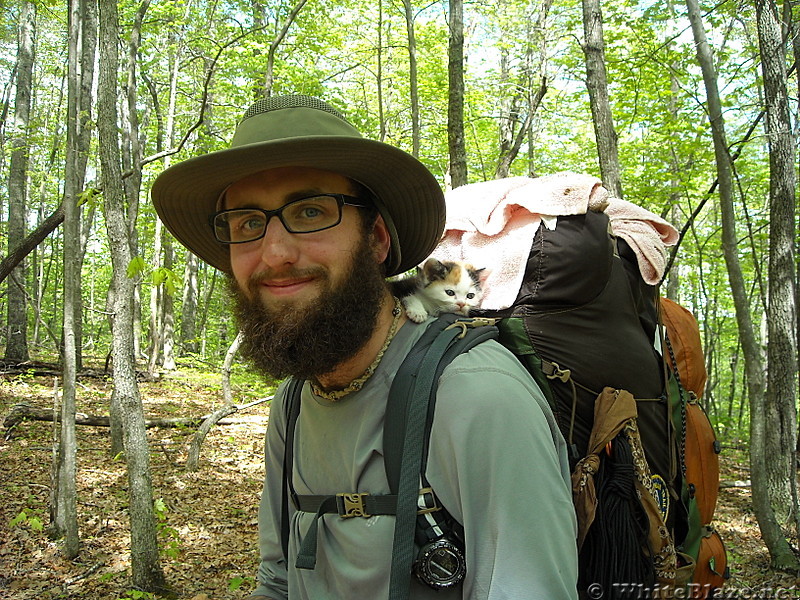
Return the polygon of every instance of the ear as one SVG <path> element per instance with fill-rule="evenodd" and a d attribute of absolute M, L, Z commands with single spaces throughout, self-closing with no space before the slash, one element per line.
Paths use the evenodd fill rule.
<path fill-rule="evenodd" d="M 376 261 L 379 265 L 385 262 L 389 253 L 391 245 L 391 239 L 383 217 L 379 215 L 376 219 L 372 232 L 373 248 L 375 255 Z"/>
<path fill-rule="evenodd" d="M 423 265 L 423 271 L 428 280 L 430 281 L 438 279 L 444 279 L 447 274 L 447 268 L 442 262 L 435 258 L 428 258 Z"/>
<path fill-rule="evenodd" d="M 474 269 L 474 267 L 471 271 L 473 277 L 476 282 L 482 285 L 485 283 L 491 271 L 485 268 Z"/>

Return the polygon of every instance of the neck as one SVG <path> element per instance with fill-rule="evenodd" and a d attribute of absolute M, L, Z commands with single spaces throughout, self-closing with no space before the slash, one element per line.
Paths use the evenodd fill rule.
<path fill-rule="evenodd" d="M 392 312 L 395 306 L 393 296 L 387 292 L 382 301 L 381 309 L 376 326 L 371 336 L 361 349 L 350 359 L 340 364 L 332 371 L 317 378 L 318 385 L 327 390 L 344 388 L 355 379 L 361 376 L 374 361 L 384 345 L 394 319 Z M 398 324 L 398 330 L 407 319 L 403 311 Z"/>

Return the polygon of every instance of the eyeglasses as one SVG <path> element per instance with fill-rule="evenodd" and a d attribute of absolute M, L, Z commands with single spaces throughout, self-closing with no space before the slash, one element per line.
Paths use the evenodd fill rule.
<path fill-rule="evenodd" d="M 216 240 L 224 244 L 234 244 L 250 242 L 263 238 L 270 220 L 273 216 L 277 216 L 287 231 L 294 234 L 313 233 L 334 227 L 341 222 L 343 206 L 367 207 L 368 203 L 356 197 L 340 194 L 319 194 L 312 196 L 298 199 L 288 203 L 276 210 L 268 210 L 257 208 L 238 208 L 219 211 L 210 218 Z"/>

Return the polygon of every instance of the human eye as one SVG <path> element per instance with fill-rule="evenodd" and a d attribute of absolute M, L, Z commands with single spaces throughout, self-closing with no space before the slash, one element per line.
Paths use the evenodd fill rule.
<path fill-rule="evenodd" d="M 239 212 L 228 213 L 227 219 L 232 240 L 246 240 L 260 235 L 263 230 L 265 222 L 265 218 L 262 213 L 254 211 L 243 211 Z"/>
<path fill-rule="evenodd" d="M 335 224 L 339 216 L 338 205 L 334 197 L 319 196 L 299 200 L 285 206 L 283 215 L 292 228 L 300 231 L 307 230 L 313 230 L 326 227 Z"/>

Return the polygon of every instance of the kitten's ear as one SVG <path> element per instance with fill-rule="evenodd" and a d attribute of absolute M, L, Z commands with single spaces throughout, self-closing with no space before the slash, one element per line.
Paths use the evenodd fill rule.
<path fill-rule="evenodd" d="M 480 268 L 478 269 L 472 269 L 473 279 L 482 285 L 486 282 L 487 279 L 491 272 L 488 268 Z"/>
<path fill-rule="evenodd" d="M 430 282 L 431 280 L 442 279 L 447 275 L 447 269 L 444 264 L 435 258 L 428 258 L 425 262 L 422 269 L 424 274 Z"/>

